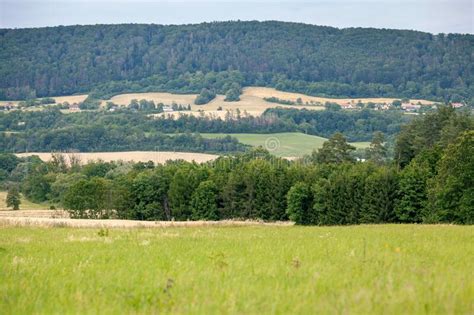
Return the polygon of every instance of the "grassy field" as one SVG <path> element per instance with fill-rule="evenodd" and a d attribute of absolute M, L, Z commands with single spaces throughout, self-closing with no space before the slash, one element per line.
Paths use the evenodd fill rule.
<path fill-rule="evenodd" d="M 315 149 L 320 148 L 327 139 L 326 138 L 294 132 L 294 133 L 255 134 L 229 134 L 237 139 L 242 143 L 254 146 L 261 146 L 266 148 L 273 154 L 280 157 L 300 157 L 306 154 L 310 154 Z M 210 133 L 203 133 L 202 137 L 213 138 L 223 137 L 227 134 L 217 133 L 214 134 Z M 351 144 L 357 148 L 364 148 L 368 146 L 369 142 L 356 142 Z"/>
<path fill-rule="evenodd" d="M 21 195 L 21 200 L 20 209 L 23 210 L 36 210 L 49 209 L 49 205 L 43 204 L 37 204 L 30 201 L 29 201 L 22 196 Z M 12 210 L 11 208 L 7 208 L 6 205 L 6 200 L 7 192 L 5 191 L 0 191 L 0 210 Z"/>
<path fill-rule="evenodd" d="M 3 314 L 116 314 L 120 313 L 245 314 L 473 314 L 474 283 L 472 267 L 474 227 L 465 226 L 380 225 L 374 226 L 331 227 L 211 227 L 101 230 L 96 229 L 0 227 L 0 308 Z"/>

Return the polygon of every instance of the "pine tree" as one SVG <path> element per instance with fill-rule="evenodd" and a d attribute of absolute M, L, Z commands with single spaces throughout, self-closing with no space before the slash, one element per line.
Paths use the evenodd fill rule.
<path fill-rule="evenodd" d="M 384 163 L 387 156 L 387 150 L 384 145 L 385 137 L 384 139 L 384 134 L 381 132 L 375 132 L 369 148 L 366 151 L 367 159 L 379 165 Z"/>
<path fill-rule="evenodd" d="M 401 222 L 414 223 L 421 222 L 427 205 L 427 181 L 430 176 L 429 167 L 424 163 L 418 163 L 415 159 L 400 173 L 399 190 L 400 198 L 396 208 L 397 219 Z"/>
<path fill-rule="evenodd" d="M 311 191 L 308 185 L 302 182 L 298 182 L 289 189 L 287 196 L 287 209 L 286 211 L 290 219 L 299 225 L 314 224 L 314 219 L 312 215 L 312 202 Z"/>
<path fill-rule="evenodd" d="M 347 141 L 343 134 L 337 132 L 327 141 L 323 143 L 323 147 L 316 152 L 315 150 L 312 154 L 312 158 L 315 162 L 322 163 L 333 163 L 354 162 L 354 158 L 351 156 L 351 152 L 355 150 L 355 147 L 347 143 Z"/>
<path fill-rule="evenodd" d="M 438 220 L 446 222 L 454 222 L 464 224 L 474 224 L 474 131 L 470 130 L 460 135 L 455 142 L 446 149 L 438 165 L 438 173 L 433 182 L 433 187 L 430 191 L 430 199 L 433 200 L 433 209 L 431 209 L 434 213 L 433 217 Z"/>

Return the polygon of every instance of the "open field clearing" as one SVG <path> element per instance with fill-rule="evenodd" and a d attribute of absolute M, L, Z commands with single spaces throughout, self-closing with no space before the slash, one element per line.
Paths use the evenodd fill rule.
<path fill-rule="evenodd" d="M 174 102 L 183 105 L 191 105 L 192 112 L 187 111 L 179 113 L 163 113 L 158 115 L 179 117 L 179 115 L 193 115 L 197 116 L 202 115 L 199 110 L 204 111 L 204 115 L 214 117 L 219 117 L 224 118 L 227 110 L 235 112 L 238 107 L 242 114 L 245 110 L 249 115 L 256 116 L 261 115 L 266 109 L 281 106 L 297 108 L 305 108 L 319 110 L 324 109 L 324 107 L 316 106 L 292 105 L 290 106 L 278 104 L 265 101 L 262 97 L 256 95 L 251 91 L 256 88 L 243 88 L 243 92 L 238 102 L 224 102 L 225 95 L 217 95 L 215 99 L 204 105 L 195 105 L 194 101 L 197 95 L 193 94 L 184 95 L 182 94 L 160 93 L 142 93 L 122 94 L 114 96 L 109 100 L 119 105 L 128 105 L 134 99 L 140 100 L 141 99 L 152 100 L 156 103 L 162 103 L 166 105 L 170 105 Z M 222 110 L 216 110 L 222 106 Z M 104 100 L 101 104 L 105 104 Z"/>
<path fill-rule="evenodd" d="M 345 104 L 350 102 L 355 104 L 360 101 L 363 103 L 373 102 L 376 103 L 385 103 L 390 104 L 394 101 L 401 98 L 333 98 L 319 97 L 309 96 L 304 94 L 280 91 L 273 88 L 263 87 L 249 87 L 244 89 L 244 93 L 249 96 L 253 96 L 264 99 L 262 98 L 276 97 L 285 100 L 289 100 L 295 102 L 297 98 L 301 98 L 304 103 L 313 101 L 314 102 L 319 102 L 324 104 L 326 102 L 332 102 L 340 104 Z M 427 100 L 417 99 L 411 99 L 410 102 L 413 103 L 417 103 L 419 102 L 424 105 L 430 105 L 435 103 Z"/>
<path fill-rule="evenodd" d="M 138 100 L 143 99 L 157 103 L 161 103 L 168 105 L 175 103 L 183 105 L 191 105 L 191 111 L 155 114 L 155 116 L 161 116 L 177 118 L 183 115 L 205 116 L 215 118 L 225 118 L 227 111 L 231 111 L 236 116 L 235 110 L 240 109 L 242 116 L 244 111 L 248 114 L 254 116 L 260 116 L 266 109 L 278 107 L 320 110 L 325 108 L 322 106 L 306 105 L 306 103 L 319 103 L 332 102 L 340 104 L 352 103 L 356 104 L 360 101 L 364 103 L 370 102 L 391 104 L 396 98 L 356 98 L 350 99 L 328 98 L 309 96 L 303 94 L 279 91 L 273 88 L 259 87 L 247 87 L 242 90 L 239 102 L 224 102 L 224 95 L 217 95 L 215 99 L 204 105 L 195 105 L 194 101 L 197 95 L 193 94 L 153 93 L 138 93 L 122 94 L 114 96 L 109 100 L 117 104 L 126 106 L 134 99 Z M 285 105 L 269 102 L 263 98 L 277 97 L 282 100 L 286 100 L 295 102 L 299 97 L 305 105 Z M 432 105 L 433 101 L 421 100 L 411 100 L 412 103 L 420 103 L 426 105 Z M 105 105 L 106 101 L 103 101 L 101 105 Z M 217 110 L 220 106 L 223 110 Z"/>
<path fill-rule="evenodd" d="M 49 209 L 49 205 L 45 204 L 37 204 L 30 201 L 29 201 L 21 195 L 21 200 L 20 209 L 23 210 L 34 210 L 45 209 Z M 0 210 L 11 210 L 11 208 L 7 208 L 6 206 L 6 202 L 7 192 L 5 191 L 0 191 Z"/>
<path fill-rule="evenodd" d="M 383 225 L 338 227 L 259 226 L 237 227 L 201 227 L 142 229 L 89 229 L 21 227 L 2 225 L 0 229 L 0 308 L 3 314 L 175 313 L 186 314 L 315 314 L 473 314 L 474 281 L 472 267 L 474 228 L 470 226 Z"/>
<path fill-rule="evenodd" d="M 67 102 L 71 104 L 83 102 L 87 97 L 89 95 L 85 94 L 80 95 L 61 96 L 57 96 L 51 97 L 55 100 L 56 104 Z M 20 101 L 0 101 L 0 105 L 4 105 L 11 104 L 15 106 L 17 106 Z"/>
<path fill-rule="evenodd" d="M 237 138 L 239 142 L 253 146 L 261 146 L 269 150 L 273 154 L 280 157 L 300 157 L 306 154 L 310 154 L 315 149 L 321 148 L 324 142 L 328 140 L 326 138 L 294 132 L 292 133 L 257 134 L 229 134 L 231 136 Z M 228 134 L 217 133 L 205 133 L 201 136 L 209 138 L 215 138 L 224 137 Z M 356 142 L 351 144 L 358 148 L 364 148 L 369 146 L 370 142 Z"/>
<path fill-rule="evenodd" d="M 190 162 L 194 161 L 200 163 L 210 161 L 216 159 L 218 155 L 199 153 L 182 152 L 138 151 L 131 151 L 129 152 L 99 152 L 77 153 L 73 153 L 74 157 L 79 157 L 82 163 L 86 163 L 90 161 L 94 161 L 101 160 L 106 162 L 113 161 L 124 161 L 145 162 L 152 161 L 156 163 L 164 163 L 169 160 L 184 160 Z M 48 161 L 52 159 L 52 154 L 43 152 L 39 153 L 32 152 L 28 153 L 20 153 L 16 156 L 22 157 L 36 155 L 40 157 L 44 161 Z M 68 158 L 69 153 L 65 153 L 65 157 Z"/>

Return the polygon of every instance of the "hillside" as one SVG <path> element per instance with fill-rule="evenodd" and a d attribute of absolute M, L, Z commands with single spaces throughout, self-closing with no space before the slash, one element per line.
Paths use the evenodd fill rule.
<path fill-rule="evenodd" d="M 0 99 L 20 99 L 91 92 L 97 98 L 108 97 L 125 92 L 160 92 L 199 93 L 202 88 L 210 88 L 221 94 L 246 86 L 265 86 L 312 95 L 330 95 L 340 97 L 403 97 L 458 101 L 463 100 L 471 101 L 473 78 L 472 48 L 474 44 L 474 35 L 440 35 L 411 31 L 354 28 L 344 29 L 283 22 L 222 22 L 191 25 L 105 25 L 54 27 L 31 29 L 0 29 Z"/>

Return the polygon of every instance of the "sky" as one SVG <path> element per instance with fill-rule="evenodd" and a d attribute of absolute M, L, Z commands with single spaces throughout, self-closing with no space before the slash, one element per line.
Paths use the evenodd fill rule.
<path fill-rule="evenodd" d="M 0 28 L 17 28 L 85 24 L 149 23 L 160 24 L 185 24 L 216 21 L 241 20 L 273 20 L 297 22 L 338 27 L 369 27 L 417 30 L 433 33 L 467 33 L 474 34 L 474 19 L 473 0 L 300 0 L 259 0 L 255 1 L 245 0 L 181 0 L 175 1 L 155 0 L 7 0 L 0 0 Z"/>

